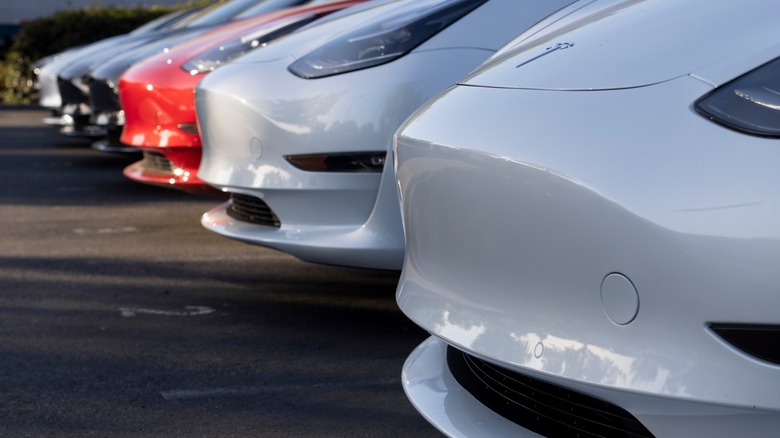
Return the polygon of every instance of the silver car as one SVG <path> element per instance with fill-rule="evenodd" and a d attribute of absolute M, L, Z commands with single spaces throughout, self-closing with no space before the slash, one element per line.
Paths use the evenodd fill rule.
<path fill-rule="evenodd" d="M 321 263 L 381 269 L 401 269 L 404 245 L 391 153 L 393 132 L 423 103 L 456 82 L 518 34 L 572 0 L 379 0 L 344 10 L 219 68 L 201 81 L 196 90 L 196 103 L 203 144 L 203 154 L 198 178 L 231 194 L 231 200 L 202 215 L 202 223 L 207 229 L 232 238 L 285 251 L 304 260 Z"/>
<path fill-rule="evenodd" d="M 403 382 L 411 402 L 435 425 L 450 436 L 544 436 L 774 437 L 780 429 L 780 175 L 780 36 L 777 26 L 780 3 L 770 0 L 596 1 L 550 18 L 499 52 L 485 67 L 427 105 L 407 122 L 397 135 L 397 173 L 408 247 L 397 299 L 405 314 L 433 335 L 405 363 Z"/>

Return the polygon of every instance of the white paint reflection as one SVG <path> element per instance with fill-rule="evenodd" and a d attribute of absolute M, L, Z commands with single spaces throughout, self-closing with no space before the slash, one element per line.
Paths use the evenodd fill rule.
<path fill-rule="evenodd" d="M 281 130 L 287 132 L 298 135 L 304 135 L 309 134 L 313 131 L 309 124 L 294 123 L 290 123 L 268 117 L 265 117 L 272 125 Z"/>
<path fill-rule="evenodd" d="M 170 140 L 173 136 L 171 131 L 167 129 L 162 129 L 162 127 L 158 125 L 157 129 L 159 130 L 159 143 L 158 143 L 160 147 L 165 147 L 169 145 Z"/>
<path fill-rule="evenodd" d="M 254 179 L 250 187 L 264 187 L 287 186 L 293 178 L 290 173 L 276 166 L 265 164 L 256 165 L 249 163 L 246 168 L 247 171 L 254 175 Z"/>
<path fill-rule="evenodd" d="M 219 166 L 212 166 L 216 168 L 216 177 L 212 178 L 215 181 L 229 181 L 234 173 L 236 169 L 231 165 L 223 165 Z M 224 192 L 228 192 L 227 188 L 220 189 Z M 209 178 L 201 175 L 198 175 L 203 179 Z"/>
<path fill-rule="evenodd" d="M 456 339 L 461 343 L 467 346 L 472 345 L 476 340 L 486 332 L 485 326 L 480 324 L 475 324 L 467 326 L 463 324 L 463 321 L 451 321 L 454 315 L 449 310 L 445 310 L 442 316 L 442 322 L 435 328 L 434 332 L 439 334 L 447 339 Z"/>
<path fill-rule="evenodd" d="M 521 364 L 535 369 L 540 369 L 578 379 L 619 387 L 629 387 L 656 393 L 669 392 L 668 383 L 671 373 L 670 369 L 657 366 L 650 372 L 642 372 L 644 367 L 640 359 L 617 353 L 606 348 L 556 336 L 531 333 L 522 334 L 510 333 L 511 338 L 518 343 L 520 348 L 525 350 L 525 362 Z M 541 342 L 544 346 L 544 354 L 537 359 L 534 355 L 534 348 Z M 687 394 L 686 388 L 675 388 L 674 392 L 678 394 Z"/>
<path fill-rule="evenodd" d="M 478 354 L 494 358 L 517 367 L 536 370 L 570 379 L 618 388 L 629 388 L 650 393 L 690 396 L 688 389 L 681 381 L 679 374 L 675 377 L 671 367 L 665 366 L 659 358 L 644 354 L 633 355 L 629 352 L 619 353 L 612 348 L 587 343 L 573 339 L 531 331 L 525 332 L 510 329 L 509 326 L 518 327 L 518 323 L 506 321 L 509 325 L 473 317 L 457 311 L 456 307 L 449 306 L 437 315 L 431 332 L 444 339 Z"/>

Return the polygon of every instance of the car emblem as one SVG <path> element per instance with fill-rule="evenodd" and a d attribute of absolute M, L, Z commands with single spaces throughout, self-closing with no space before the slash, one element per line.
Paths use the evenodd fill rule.
<path fill-rule="evenodd" d="M 531 62 L 535 60 L 559 50 L 564 50 L 574 46 L 574 43 L 564 42 L 560 42 L 546 48 L 544 52 L 528 60 L 517 65 L 516 68 L 518 68 Z"/>

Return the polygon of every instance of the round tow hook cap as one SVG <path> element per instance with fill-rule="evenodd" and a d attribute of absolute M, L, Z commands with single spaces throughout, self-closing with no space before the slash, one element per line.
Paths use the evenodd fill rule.
<path fill-rule="evenodd" d="M 601 287 L 601 298 L 604 311 L 608 318 L 617 325 L 626 325 L 632 322 L 637 316 L 639 309 L 639 296 L 637 291 L 632 282 L 625 276 L 619 273 L 611 273 L 604 278 Z"/>

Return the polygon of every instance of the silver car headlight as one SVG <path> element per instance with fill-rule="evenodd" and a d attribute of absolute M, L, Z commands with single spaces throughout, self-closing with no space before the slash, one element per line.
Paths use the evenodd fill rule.
<path fill-rule="evenodd" d="M 321 14 L 311 14 L 304 16 L 294 17 L 264 26 L 244 36 L 208 50 L 184 63 L 181 68 L 193 75 L 208 73 L 214 70 L 223 64 L 241 56 L 252 50 L 265 46 L 271 41 L 294 31 L 318 18 Z"/>
<path fill-rule="evenodd" d="M 780 58 L 777 58 L 720 87 L 704 96 L 695 103 L 696 110 L 713 121 L 721 124 L 732 129 L 755 135 L 770 137 L 780 137 Z"/>
<path fill-rule="evenodd" d="M 409 7 L 403 7 L 382 16 L 358 29 L 328 43 L 291 64 L 288 69 L 294 74 L 305 79 L 320 78 L 372 67 L 384 64 L 400 58 L 485 2 L 487 0 L 427 0 L 409 3 Z"/>

